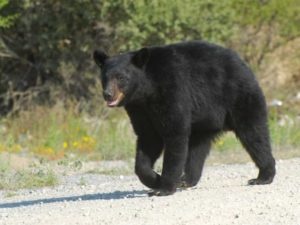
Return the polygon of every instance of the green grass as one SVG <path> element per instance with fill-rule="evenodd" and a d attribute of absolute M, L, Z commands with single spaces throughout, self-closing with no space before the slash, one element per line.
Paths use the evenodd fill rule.
<path fill-rule="evenodd" d="M 6 193 L 5 191 L 4 197 L 6 198 L 10 198 L 18 195 L 17 194 L 15 191 L 7 191 Z"/>
<path fill-rule="evenodd" d="M 269 124 L 270 136 L 273 150 L 276 151 L 284 150 L 285 151 L 292 150 L 296 150 L 300 149 L 300 119 L 295 116 L 291 115 L 285 115 L 281 116 L 274 114 L 270 114 Z M 239 141 L 233 133 L 231 132 L 225 134 L 218 139 L 216 141 L 213 148 L 221 152 L 227 151 L 238 150 L 243 148 Z M 298 155 L 300 157 L 300 151 Z"/>
<path fill-rule="evenodd" d="M 0 152 L 25 153 L 30 155 L 42 157 L 52 160 L 63 159 L 71 155 L 82 155 L 91 160 L 114 160 L 134 158 L 136 138 L 132 130 L 130 122 L 124 111 L 117 109 L 110 110 L 105 107 L 98 107 L 102 110 L 98 113 L 89 114 L 83 111 L 79 111 L 76 104 L 66 107 L 61 104 L 57 104 L 51 107 L 42 106 L 37 106 L 26 111 L 20 112 L 18 116 L 3 118 L 0 121 Z M 288 149 L 300 149 L 300 120 L 295 116 L 291 115 L 277 114 L 271 111 L 269 123 L 270 130 L 273 149 L 276 151 L 284 151 Z M 218 152 L 238 151 L 243 148 L 233 133 L 227 133 L 218 138 L 213 147 Z"/>
<path fill-rule="evenodd" d="M 125 159 L 132 158 L 134 155 L 135 146 L 134 148 L 136 138 L 132 130 L 131 125 L 128 118 L 123 117 L 118 119 L 114 119 L 110 121 L 102 121 L 102 124 L 99 126 L 98 135 L 97 134 L 99 140 L 96 146 L 96 150 L 99 151 L 103 158 L 104 159 L 113 159 L 111 160 L 120 159 Z"/>
<path fill-rule="evenodd" d="M 300 147 L 300 119 L 295 119 L 296 117 L 286 115 L 282 118 L 281 119 L 276 117 L 271 120 L 270 124 L 269 124 L 273 146 L 276 150 L 284 149 L 299 149 Z"/>
<path fill-rule="evenodd" d="M 21 112 L 18 116 L 5 118 L 0 121 L 0 152 L 13 152 L 11 153 L 25 152 L 54 160 L 62 158 L 69 154 L 79 154 L 90 155 L 90 158 L 99 160 L 132 158 L 134 155 L 134 148 L 135 138 L 129 120 L 126 115 L 118 110 L 117 117 L 115 111 L 110 111 L 109 116 L 105 113 L 92 116 L 87 113 L 77 111 L 75 106 L 66 109 L 60 105 L 56 105 L 52 107 L 36 107 L 30 110 Z"/>
<path fill-rule="evenodd" d="M 11 168 L 9 164 L 2 161 L 0 161 L 0 190 L 11 190 L 26 189 L 37 188 L 56 185 L 58 183 L 58 179 L 54 173 L 51 169 L 33 168 L 19 169 L 19 170 Z"/>

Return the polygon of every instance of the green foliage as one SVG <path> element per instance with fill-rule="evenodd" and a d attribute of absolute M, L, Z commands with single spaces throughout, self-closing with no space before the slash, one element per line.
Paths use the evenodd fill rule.
<path fill-rule="evenodd" d="M 299 0 L 261 0 L 234 0 L 233 6 L 237 12 L 236 20 L 238 21 L 241 26 L 260 26 L 263 24 L 268 24 L 274 26 L 278 29 L 280 35 L 289 38 L 299 36 L 300 32 L 300 4 Z"/>
<path fill-rule="evenodd" d="M 267 54 L 273 52 L 277 49 L 283 46 L 288 42 L 297 38 L 300 36 L 300 4 L 299 0 L 242 0 L 232 0 L 232 7 L 236 13 L 234 18 L 236 26 L 239 28 L 233 40 L 235 46 L 248 62 L 257 69 L 263 62 Z"/>
<path fill-rule="evenodd" d="M 37 90 L 38 94 L 43 97 L 43 101 L 48 98 L 49 88 L 49 83 L 56 84 L 63 89 L 66 95 L 75 95 L 76 98 L 86 97 L 87 98 L 90 94 L 88 86 L 94 83 L 92 78 L 88 78 L 88 74 L 95 68 L 91 56 L 92 49 L 96 47 L 105 45 L 105 24 L 101 23 L 100 14 L 100 1 L 96 1 L 93 5 L 90 0 L 73 1 L 69 0 L 63 1 L 51 0 L 47 1 L 31 0 L 12 0 L 5 8 L 5 14 L 18 14 L 14 24 L 7 29 L 3 29 L 0 34 L 2 40 L 7 52 L 11 52 L 11 57 L 1 58 L 0 67 L 1 78 L 0 91 L 2 94 L 8 91 L 9 85 L 11 90 L 23 92 L 31 87 L 43 87 L 42 90 Z M 63 73 L 65 67 L 71 68 L 67 73 Z"/>
<path fill-rule="evenodd" d="M 198 1 L 192 0 L 184 1 L 176 0 L 172 1 L 166 0 L 153 0 L 155 1 L 142 0 L 134 1 L 120 0 L 108 1 L 104 2 L 102 12 L 104 20 L 109 21 L 110 25 L 115 28 L 113 38 L 117 49 L 123 50 L 136 49 L 143 46 L 170 43 L 182 40 L 201 39 L 205 39 L 214 42 L 223 43 L 229 38 L 233 31 L 232 23 L 234 12 L 229 6 L 230 1 L 222 1 L 204 0 Z"/>
<path fill-rule="evenodd" d="M 22 98 L 22 94 L 29 89 L 34 90 L 34 99 L 42 103 L 56 101 L 48 94 L 53 92 L 50 87 L 59 87 L 63 93 L 59 97 L 65 98 L 90 99 L 93 94 L 89 89 L 94 83 L 96 68 L 91 58 L 91 52 L 96 48 L 102 48 L 112 54 L 122 51 L 134 50 L 146 46 L 177 42 L 184 40 L 204 39 L 213 42 L 235 47 L 252 65 L 257 66 L 263 61 L 265 54 L 289 40 L 300 36 L 299 16 L 300 12 L 298 0 L 263 0 L 222 0 L 218 1 L 210 0 L 151 0 L 113 0 L 106 1 L 100 0 L 61 1 L 53 0 L 46 1 L 34 0 L 0 0 L 1 23 L 6 29 L 0 28 L 0 46 L 2 54 L 0 64 L 0 105 L 3 109 L 0 113 L 4 113 L 14 108 L 15 100 Z M 13 15 L 19 15 L 13 20 L 9 19 Z M 12 96 L 12 91 L 18 94 Z"/>
<path fill-rule="evenodd" d="M 14 15 L 2 15 L 0 14 L 0 28 L 7 28 L 12 25 L 13 21 L 15 20 L 17 16 L 16 14 Z M 8 1 L 9 0 L 0 0 L 0 12 L 1 14 L 1 12 L 6 5 L 7 7 Z"/>

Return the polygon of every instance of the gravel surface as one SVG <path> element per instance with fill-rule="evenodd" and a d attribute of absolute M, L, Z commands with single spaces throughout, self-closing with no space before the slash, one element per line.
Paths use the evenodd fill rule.
<path fill-rule="evenodd" d="M 300 225 L 300 158 L 277 161 L 277 175 L 273 184 L 264 186 L 246 186 L 247 180 L 257 175 L 257 169 L 251 164 L 225 165 L 206 167 L 201 181 L 196 188 L 177 192 L 175 195 L 164 197 L 147 197 L 147 189 L 138 180 L 135 176 L 109 176 L 86 174 L 77 174 L 62 178 L 62 184 L 56 187 L 31 190 L 21 190 L 16 193 L 18 195 L 9 198 L 5 197 L 5 192 L 0 192 L 0 224 L 10 225 L 25 224 L 35 225 L 50 224 L 68 225 L 73 224 L 91 224 L 100 225 L 104 224 L 113 225 L 123 224 L 129 225 L 158 224 L 167 225 L 172 224 L 176 225 L 195 224 L 216 224 L 224 225 L 228 224 L 257 225 L 278 225 L 282 224 L 293 225 Z"/>

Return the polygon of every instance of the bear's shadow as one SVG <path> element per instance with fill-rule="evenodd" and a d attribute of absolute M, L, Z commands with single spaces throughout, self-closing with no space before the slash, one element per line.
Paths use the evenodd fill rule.
<path fill-rule="evenodd" d="M 143 190 L 139 191 L 117 191 L 106 193 L 88 194 L 84 195 L 72 196 L 62 197 L 52 198 L 48 198 L 32 200 L 28 200 L 16 202 L 4 203 L 0 204 L 0 209 L 3 208 L 14 208 L 21 207 L 30 206 L 38 204 L 43 204 L 56 203 L 63 202 L 82 201 L 103 200 L 114 200 L 123 199 L 134 198 L 147 197 L 147 191 Z"/>

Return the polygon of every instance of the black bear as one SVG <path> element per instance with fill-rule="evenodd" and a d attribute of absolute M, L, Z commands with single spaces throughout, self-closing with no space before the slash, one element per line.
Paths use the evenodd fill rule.
<path fill-rule="evenodd" d="M 267 123 L 267 110 L 264 96 L 254 75 L 249 68 L 234 51 L 220 46 L 200 41 L 194 41 L 162 46 L 149 47 L 110 57 L 102 51 L 94 51 L 94 60 L 101 69 L 101 77 L 104 98 L 110 107 L 119 106 L 124 106 L 128 114 L 137 137 L 136 158 L 135 171 L 142 183 L 153 190 L 152 194 L 161 196 L 173 194 L 177 187 L 184 185 L 190 187 L 196 185 L 200 178 L 205 160 L 209 152 L 213 140 L 221 133 L 225 131 L 233 131 L 255 163 L 259 170 L 258 178 L 249 180 L 250 185 L 271 183 L 275 175 L 275 160 L 272 156 Z M 164 150 L 162 175 L 160 175 L 153 171 L 154 164 Z"/>

